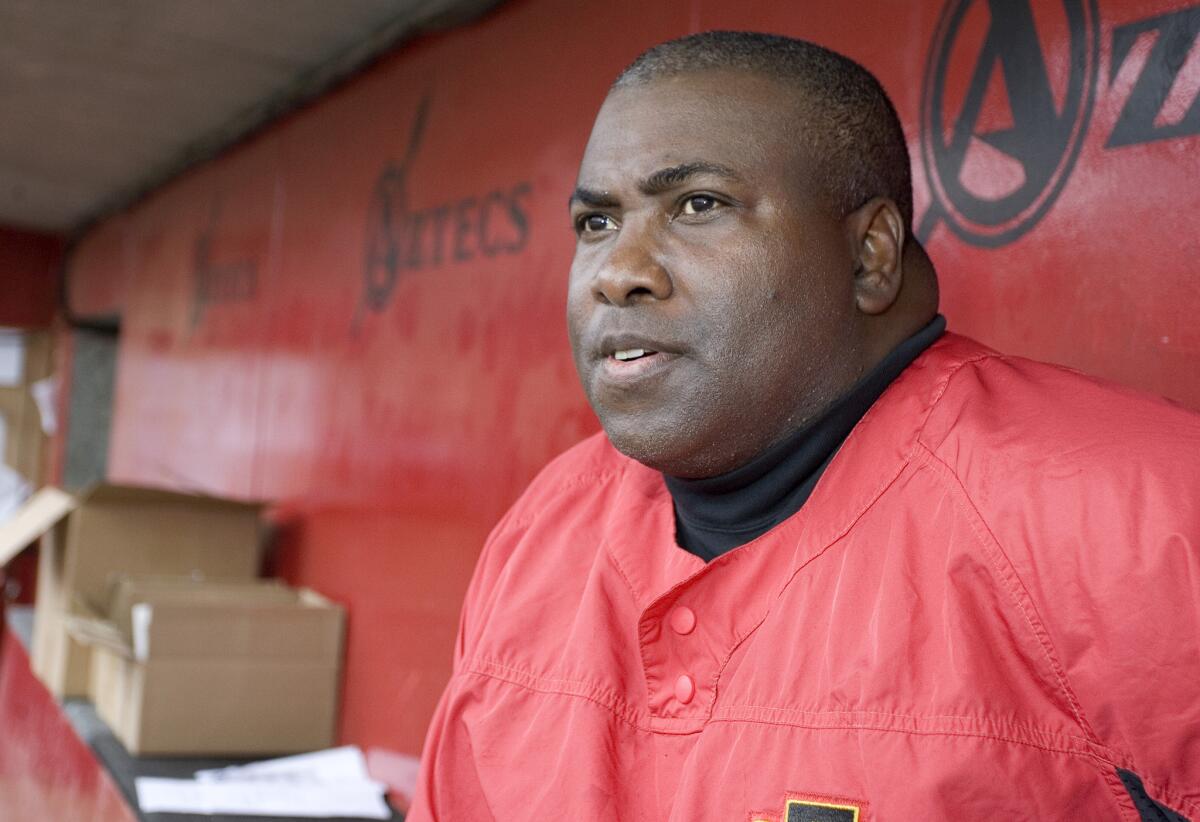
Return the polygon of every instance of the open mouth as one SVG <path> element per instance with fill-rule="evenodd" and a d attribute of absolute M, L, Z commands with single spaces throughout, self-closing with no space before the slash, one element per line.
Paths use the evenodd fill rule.
<path fill-rule="evenodd" d="M 594 344 L 593 350 L 599 378 L 611 386 L 626 390 L 644 386 L 647 380 L 656 380 L 664 378 L 673 362 L 681 357 L 682 346 L 662 338 L 646 336 L 632 331 L 614 332 L 601 335 Z"/>
<path fill-rule="evenodd" d="M 619 349 L 612 354 L 613 358 L 619 361 L 624 362 L 634 361 L 658 353 L 652 350 L 643 348 Z"/>
<path fill-rule="evenodd" d="M 669 366 L 679 355 L 672 353 L 641 347 L 616 348 L 605 358 L 601 371 L 605 380 L 615 384 L 629 387 L 648 379 L 661 377 Z"/>

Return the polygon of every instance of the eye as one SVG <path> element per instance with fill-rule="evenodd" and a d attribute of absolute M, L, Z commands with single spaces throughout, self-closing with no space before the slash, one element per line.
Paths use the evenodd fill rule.
<path fill-rule="evenodd" d="M 701 194 L 695 194 L 686 198 L 682 204 L 681 214 L 691 216 L 707 213 L 715 209 L 719 204 L 718 200 L 713 196 Z"/>
<path fill-rule="evenodd" d="M 583 214 L 576 222 L 577 231 L 582 234 L 589 233 L 596 233 L 615 229 L 617 226 L 615 220 L 611 217 L 607 215 L 598 213 Z"/>

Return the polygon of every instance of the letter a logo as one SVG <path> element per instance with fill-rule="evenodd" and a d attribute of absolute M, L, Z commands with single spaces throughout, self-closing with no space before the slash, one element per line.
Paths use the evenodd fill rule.
<path fill-rule="evenodd" d="M 1096 0 L 1062 0 L 1061 7 L 1046 3 L 1048 13 L 1035 17 L 1029 0 L 950 0 L 941 14 L 926 68 L 921 117 L 922 155 L 934 202 L 919 223 L 916 236 L 925 240 L 942 219 L 963 241 L 993 248 L 1013 241 L 1034 226 L 1046 213 L 1065 184 L 1079 152 L 1092 110 L 1098 64 L 1098 14 Z M 1038 24 L 1057 14 L 1063 35 L 1039 37 Z M 1054 54 L 1043 54 L 1042 42 L 1049 42 Z"/>

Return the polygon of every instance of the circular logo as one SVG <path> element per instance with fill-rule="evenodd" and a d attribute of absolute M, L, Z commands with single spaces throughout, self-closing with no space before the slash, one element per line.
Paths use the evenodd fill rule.
<path fill-rule="evenodd" d="M 1051 15 L 1035 15 L 1028 0 L 949 0 L 939 19 L 925 71 L 921 110 L 921 151 L 934 203 L 921 225 L 932 228 L 931 217 L 943 219 L 962 240 L 980 246 L 997 248 L 1025 234 L 1045 215 L 1065 185 L 1079 153 L 1093 107 L 1099 52 L 1098 0 L 1061 0 L 1061 20 L 1047 20 Z M 1042 43 L 1053 44 L 1054 53 L 1043 53 Z"/>

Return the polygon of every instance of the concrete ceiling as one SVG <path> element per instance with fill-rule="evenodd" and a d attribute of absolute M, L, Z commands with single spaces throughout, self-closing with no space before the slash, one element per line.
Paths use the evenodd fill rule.
<path fill-rule="evenodd" d="M 414 32 L 461 23 L 496 4 L 497 0 L 65 0 L 0 0 L 0 223 L 65 234 L 122 205 L 338 82 Z"/>

